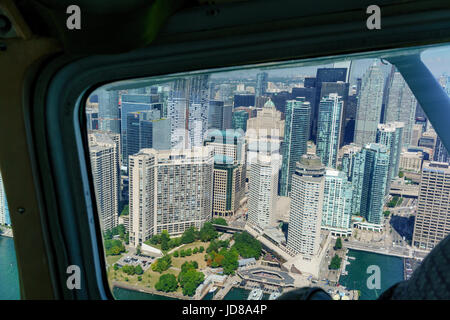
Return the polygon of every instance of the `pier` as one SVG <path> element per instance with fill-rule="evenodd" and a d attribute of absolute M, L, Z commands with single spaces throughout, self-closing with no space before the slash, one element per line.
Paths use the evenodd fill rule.
<path fill-rule="evenodd" d="M 352 241 L 344 242 L 344 246 L 349 249 L 357 250 L 386 255 L 399 257 L 402 258 L 411 258 L 413 257 L 412 252 L 413 251 L 408 248 L 394 248 L 396 247 L 388 248 L 381 248 L 362 243 L 360 243 Z"/>

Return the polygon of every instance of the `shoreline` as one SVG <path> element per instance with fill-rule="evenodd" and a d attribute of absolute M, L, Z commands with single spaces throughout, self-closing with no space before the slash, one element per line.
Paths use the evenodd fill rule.
<path fill-rule="evenodd" d="M 111 282 L 112 288 L 118 288 L 130 290 L 154 295 L 163 296 L 180 300 L 195 300 L 191 297 L 185 296 L 181 294 L 177 293 L 168 293 L 154 289 L 150 288 L 133 285 L 121 282 L 116 281 L 112 281 L 114 282 Z"/>
<path fill-rule="evenodd" d="M 370 253 L 387 256 L 391 257 L 395 257 L 400 259 L 404 259 L 409 258 L 411 257 L 402 256 L 394 254 L 391 254 L 383 252 L 377 252 L 369 250 L 361 249 L 358 248 L 358 249 L 346 247 L 344 247 L 348 250 L 360 251 L 363 252 Z"/>
<path fill-rule="evenodd" d="M 4 237 L 13 239 L 13 235 L 11 234 L 7 234 L 1 233 L 3 234 L 0 234 L 1 237 Z"/>

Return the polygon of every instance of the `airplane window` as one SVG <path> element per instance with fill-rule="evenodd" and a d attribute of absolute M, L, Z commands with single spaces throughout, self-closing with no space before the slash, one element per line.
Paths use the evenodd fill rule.
<path fill-rule="evenodd" d="M 396 283 L 409 278 L 430 250 L 450 232 L 449 225 L 442 212 L 448 212 L 450 181 L 449 155 L 412 91 L 396 67 L 382 59 L 364 58 L 317 65 L 258 67 L 180 75 L 158 79 L 137 79 L 113 83 L 97 88 L 86 101 L 86 112 L 91 170 L 103 236 L 110 285 L 116 299 L 245 299 L 274 299 L 296 287 L 320 286 L 336 300 L 376 299 L 385 290 Z M 424 52 L 423 58 L 436 78 L 450 95 L 450 46 L 436 51 Z"/>
<path fill-rule="evenodd" d="M 0 284 L 0 300 L 16 300 L 20 299 L 19 283 L 16 258 L 14 246 L 13 234 L 11 226 L 11 222 L 9 212 L 6 196 L 4 189 L 2 177 L 0 172 Z"/>

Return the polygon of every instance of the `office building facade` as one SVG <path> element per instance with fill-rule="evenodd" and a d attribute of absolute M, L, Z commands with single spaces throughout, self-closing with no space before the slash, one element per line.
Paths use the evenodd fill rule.
<path fill-rule="evenodd" d="M 412 243 L 415 247 L 426 250 L 431 250 L 443 239 L 450 233 L 450 171 L 449 164 L 440 162 L 426 161 L 423 166 L 418 201 L 417 216 L 416 214 Z"/>

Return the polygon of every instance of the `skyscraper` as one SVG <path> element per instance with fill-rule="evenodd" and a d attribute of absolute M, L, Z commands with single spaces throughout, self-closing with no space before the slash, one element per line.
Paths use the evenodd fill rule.
<path fill-rule="evenodd" d="M 0 225 L 11 225 L 11 224 L 8 205 L 4 188 L 3 181 L 2 177 L 0 172 Z"/>
<path fill-rule="evenodd" d="M 165 150 L 143 149 L 137 154 L 130 156 L 129 161 L 129 201 L 130 223 L 130 245 L 136 247 L 154 235 L 166 230 L 172 235 L 180 234 L 190 227 L 201 228 L 203 224 L 211 219 L 213 183 L 214 152 L 212 147 L 205 146 L 188 149 Z"/>
<path fill-rule="evenodd" d="M 208 128 L 209 85 L 209 75 L 198 75 L 185 78 L 180 78 L 171 83 L 171 89 L 167 101 L 167 109 L 168 117 L 171 122 L 171 142 L 172 148 L 188 148 L 202 145 L 205 134 Z"/>
<path fill-rule="evenodd" d="M 290 195 L 291 201 L 287 243 L 287 247 L 297 254 L 312 257 L 318 253 L 320 242 L 320 232 L 322 220 L 322 212 L 324 192 L 325 174 L 325 167 L 320 163 L 320 158 L 314 155 L 303 155 L 296 165 L 295 173 L 292 177 L 292 191 Z"/>
<path fill-rule="evenodd" d="M 282 155 L 283 153 L 280 183 L 280 190 L 279 194 L 282 196 L 288 196 L 291 190 L 291 179 L 295 170 L 296 162 L 300 160 L 301 156 L 307 153 L 307 143 L 309 135 L 311 110 L 309 102 L 306 102 L 304 98 L 299 98 L 296 100 L 289 100 L 286 104 L 286 113 L 285 126 Z"/>
<path fill-rule="evenodd" d="M 341 137 L 341 131 L 343 111 L 343 102 L 341 97 L 334 93 L 332 93 L 327 96 L 322 98 L 319 105 L 318 125 L 317 136 L 317 155 L 321 158 L 321 162 L 327 167 L 336 169 L 338 153 Z"/>
<path fill-rule="evenodd" d="M 383 220 L 383 209 L 386 186 L 388 174 L 389 160 L 389 155 L 385 146 L 377 143 L 370 143 L 364 148 L 365 152 L 365 164 L 361 198 L 361 215 L 371 224 L 381 225 Z"/>
<path fill-rule="evenodd" d="M 362 78 L 361 91 L 358 102 L 357 110 L 357 114 L 355 126 L 355 134 L 354 143 L 362 147 L 368 143 L 372 143 L 376 141 L 376 135 L 377 127 L 380 122 L 381 109 L 383 100 L 384 77 L 380 67 L 374 64 L 367 71 Z"/>
<path fill-rule="evenodd" d="M 222 130 L 231 129 L 232 125 L 232 105 L 224 105 L 223 101 L 211 100 L 209 101 L 208 122 L 208 129 L 215 129 Z"/>
<path fill-rule="evenodd" d="M 95 91 L 92 95 L 98 95 L 98 111 L 99 129 L 103 131 L 109 131 L 115 133 L 121 133 L 120 121 L 119 98 L 118 91 L 114 90 L 107 90 L 106 88 L 102 88 Z"/>
<path fill-rule="evenodd" d="M 387 97 L 386 107 L 384 117 L 384 121 L 385 123 L 397 121 L 404 123 L 402 146 L 406 148 L 411 144 L 412 132 L 414 123 L 417 104 L 418 104 L 416 99 L 409 87 L 399 72 L 394 71 L 396 70 L 393 66 L 389 80 L 390 84 L 388 88 L 389 90 Z"/>
<path fill-rule="evenodd" d="M 346 82 L 347 76 L 347 68 L 318 68 L 317 70 L 316 77 L 314 82 L 315 88 L 315 95 L 314 104 L 311 104 L 311 134 L 310 136 L 313 141 L 316 141 L 316 137 L 318 120 L 318 112 L 319 104 L 321 97 L 328 94 L 324 90 L 324 94 L 322 95 L 322 89 L 323 83 L 342 82 L 342 83 Z M 345 95 L 339 94 L 343 97 L 346 97 L 348 94 L 348 90 Z M 305 87 L 307 86 L 305 83 Z"/>
<path fill-rule="evenodd" d="M 415 247 L 422 249 L 431 250 L 443 239 L 450 233 L 450 169 L 448 163 L 434 162 L 426 161 L 423 165 L 418 201 L 418 205 L 414 228 L 412 243 Z"/>
<path fill-rule="evenodd" d="M 281 160 L 281 156 L 275 153 L 271 155 L 259 153 L 250 163 L 248 211 L 248 222 L 261 229 L 272 225 L 276 222 L 275 215 L 277 196 L 277 190 L 280 164 Z"/>
<path fill-rule="evenodd" d="M 321 225 L 322 229 L 329 230 L 333 235 L 344 236 L 348 236 L 352 234 L 351 220 L 352 212 L 352 186 L 344 172 L 332 169 L 327 169 L 325 174 L 324 191 L 322 214 L 322 221 Z"/>
<path fill-rule="evenodd" d="M 350 182 L 352 186 L 352 204 L 351 210 L 352 214 L 356 215 L 360 215 L 361 200 L 363 183 L 364 180 L 366 151 L 360 147 L 354 144 L 350 144 L 346 149 L 342 159 L 342 169 L 347 175 Z"/>
<path fill-rule="evenodd" d="M 103 232 L 109 230 L 117 226 L 118 220 L 118 209 L 120 193 L 120 174 L 119 163 L 120 141 L 120 135 L 108 132 L 94 132 L 89 134 L 89 146 L 91 166 L 97 206 Z"/>
<path fill-rule="evenodd" d="M 247 129 L 247 120 L 249 119 L 249 115 L 247 111 L 243 110 L 236 110 L 238 111 L 234 111 L 232 115 L 232 127 L 234 130 L 238 130 L 240 129 L 245 133 Z"/>
<path fill-rule="evenodd" d="M 319 102 L 324 97 L 328 97 L 330 93 L 335 93 L 341 98 L 343 105 L 341 113 L 342 113 L 339 146 L 340 148 L 343 144 L 345 131 L 344 132 L 346 122 L 345 121 L 347 117 L 353 117 L 354 120 L 353 112 L 354 111 L 350 109 L 354 107 L 349 102 L 349 83 L 347 82 L 337 81 L 339 82 L 323 82 Z M 320 103 L 319 108 L 320 110 Z"/>
<path fill-rule="evenodd" d="M 244 137 L 238 131 L 230 130 L 223 131 L 217 130 L 209 132 L 208 136 L 205 140 L 205 145 L 210 146 L 214 148 L 214 168 L 213 191 L 213 207 L 212 211 L 214 216 L 226 216 L 233 215 L 239 209 L 241 201 L 245 194 L 246 170 L 246 145 Z"/>
<path fill-rule="evenodd" d="M 257 112 L 257 116 L 252 118 L 248 119 L 247 124 L 247 135 L 254 138 L 259 137 L 269 137 L 277 139 L 282 139 L 284 134 L 285 121 L 281 119 L 281 112 L 276 110 L 275 106 L 271 100 L 268 100 L 262 109 Z"/>
<path fill-rule="evenodd" d="M 386 195 L 388 194 L 391 182 L 393 180 L 398 177 L 399 169 L 400 155 L 402 151 L 402 141 L 404 125 L 402 122 L 389 122 L 391 123 L 380 124 L 378 125 L 376 142 L 386 146 L 389 157 L 388 177 L 386 185 Z"/>
<path fill-rule="evenodd" d="M 128 163 L 128 156 L 139 152 L 140 149 L 147 148 L 151 148 L 159 150 L 168 150 L 171 148 L 170 137 L 170 119 L 161 119 L 159 110 L 153 109 L 155 110 L 145 111 L 131 112 L 127 114 L 127 130 L 128 130 L 125 156 L 124 163 Z"/>
<path fill-rule="evenodd" d="M 262 96 L 266 93 L 268 82 L 268 73 L 264 72 L 260 72 L 262 73 L 258 73 L 256 79 L 256 88 L 255 93 L 256 97 Z"/>
<path fill-rule="evenodd" d="M 411 135 L 411 140 L 410 145 L 413 146 L 418 146 L 420 138 L 422 137 L 423 130 L 423 126 L 420 124 L 414 124 L 412 128 Z"/>
<path fill-rule="evenodd" d="M 154 117 L 155 119 L 160 117 L 162 108 L 162 103 L 157 102 L 153 102 L 152 96 L 144 94 L 123 94 L 121 97 L 121 130 L 122 152 L 122 163 L 126 166 L 128 161 L 127 156 L 128 156 L 127 151 L 128 149 L 127 144 L 129 140 L 127 137 L 128 131 L 128 113 L 133 112 L 142 111 L 146 111 L 155 110 Z M 156 116 L 157 112 L 158 116 Z"/>
<path fill-rule="evenodd" d="M 439 162 L 450 162 L 450 155 L 449 153 L 442 142 L 442 141 L 438 135 L 436 138 L 435 150 L 434 151 L 433 160 Z"/>

